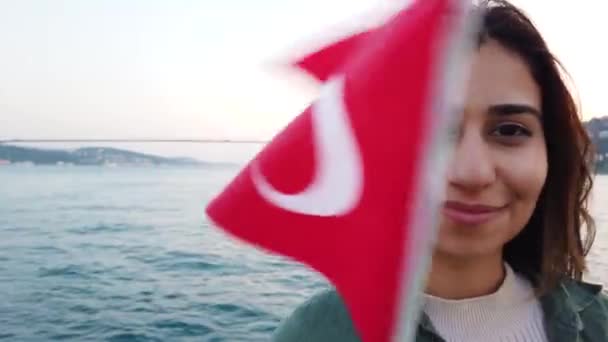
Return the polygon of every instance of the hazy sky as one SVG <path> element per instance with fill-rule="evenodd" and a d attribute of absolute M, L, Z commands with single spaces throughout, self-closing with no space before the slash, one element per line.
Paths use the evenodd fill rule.
<path fill-rule="evenodd" d="M 309 40 L 321 37 L 321 32 L 334 32 L 336 27 L 357 27 L 363 14 L 372 9 L 385 8 L 398 0 L 70 0 L 0 0 L 0 137 L 33 137 L 66 138 L 88 137 L 179 138 L 202 137 L 268 139 L 302 109 L 313 96 L 311 88 L 270 72 L 272 66 Z M 605 0 L 518 0 L 537 23 L 548 41 L 573 76 L 580 94 L 586 118 L 608 114 L 608 101 L 603 93 L 608 73 L 604 63 L 608 58 L 604 34 L 608 32 L 605 16 L 608 6 Z"/>

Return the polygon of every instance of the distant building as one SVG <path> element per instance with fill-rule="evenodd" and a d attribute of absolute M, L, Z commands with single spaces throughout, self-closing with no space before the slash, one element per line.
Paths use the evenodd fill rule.
<path fill-rule="evenodd" d="M 0 166 L 3 165 L 7 165 L 11 164 L 11 161 L 9 160 L 0 159 Z"/>
<path fill-rule="evenodd" d="M 600 131 L 598 135 L 599 139 L 608 139 L 608 130 L 602 130 L 604 131 Z"/>

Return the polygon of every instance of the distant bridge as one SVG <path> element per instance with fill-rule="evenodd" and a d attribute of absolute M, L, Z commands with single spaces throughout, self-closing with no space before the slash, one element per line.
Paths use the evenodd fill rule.
<path fill-rule="evenodd" d="M 33 139 L 0 139 L 0 144 L 17 144 L 40 143 L 199 143 L 206 144 L 213 143 L 236 144 L 264 144 L 269 141 L 250 139 L 174 139 L 138 139 L 134 138 L 132 139 L 128 138 L 124 139 L 56 139 L 37 138 Z"/>

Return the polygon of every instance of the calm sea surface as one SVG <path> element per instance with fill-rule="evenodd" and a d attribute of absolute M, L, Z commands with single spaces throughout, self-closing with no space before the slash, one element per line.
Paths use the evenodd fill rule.
<path fill-rule="evenodd" d="M 11 167 L 0 167 L 0 338 L 9 341 L 85 340 L 106 341 L 265 341 L 278 322 L 303 300 L 327 285 L 321 277 L 283 258 L 267 255 L 229 239 L 206 222 L 203 213 L 204 204 L 238 171 L 238 167 L 190 168 Z M 587 278 L 608 284 L 608 177 L 597 178 L 592 211 L 599 222 L 597 242 L 591 256 L 593 272 Z"/>

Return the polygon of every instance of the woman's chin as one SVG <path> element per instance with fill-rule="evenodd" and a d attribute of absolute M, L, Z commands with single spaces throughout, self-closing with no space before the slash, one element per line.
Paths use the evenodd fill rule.
<path fill-rule="evenodd" d="M 439 254 L 448 257 L 461 259 L 478 258 L 501 254 L 503 244 L 492 239 L 482 238 L 475 239 L 470 236 L 466 237 L 444 237 L 440 236 L 435 247 L 435 254 Z"/>

